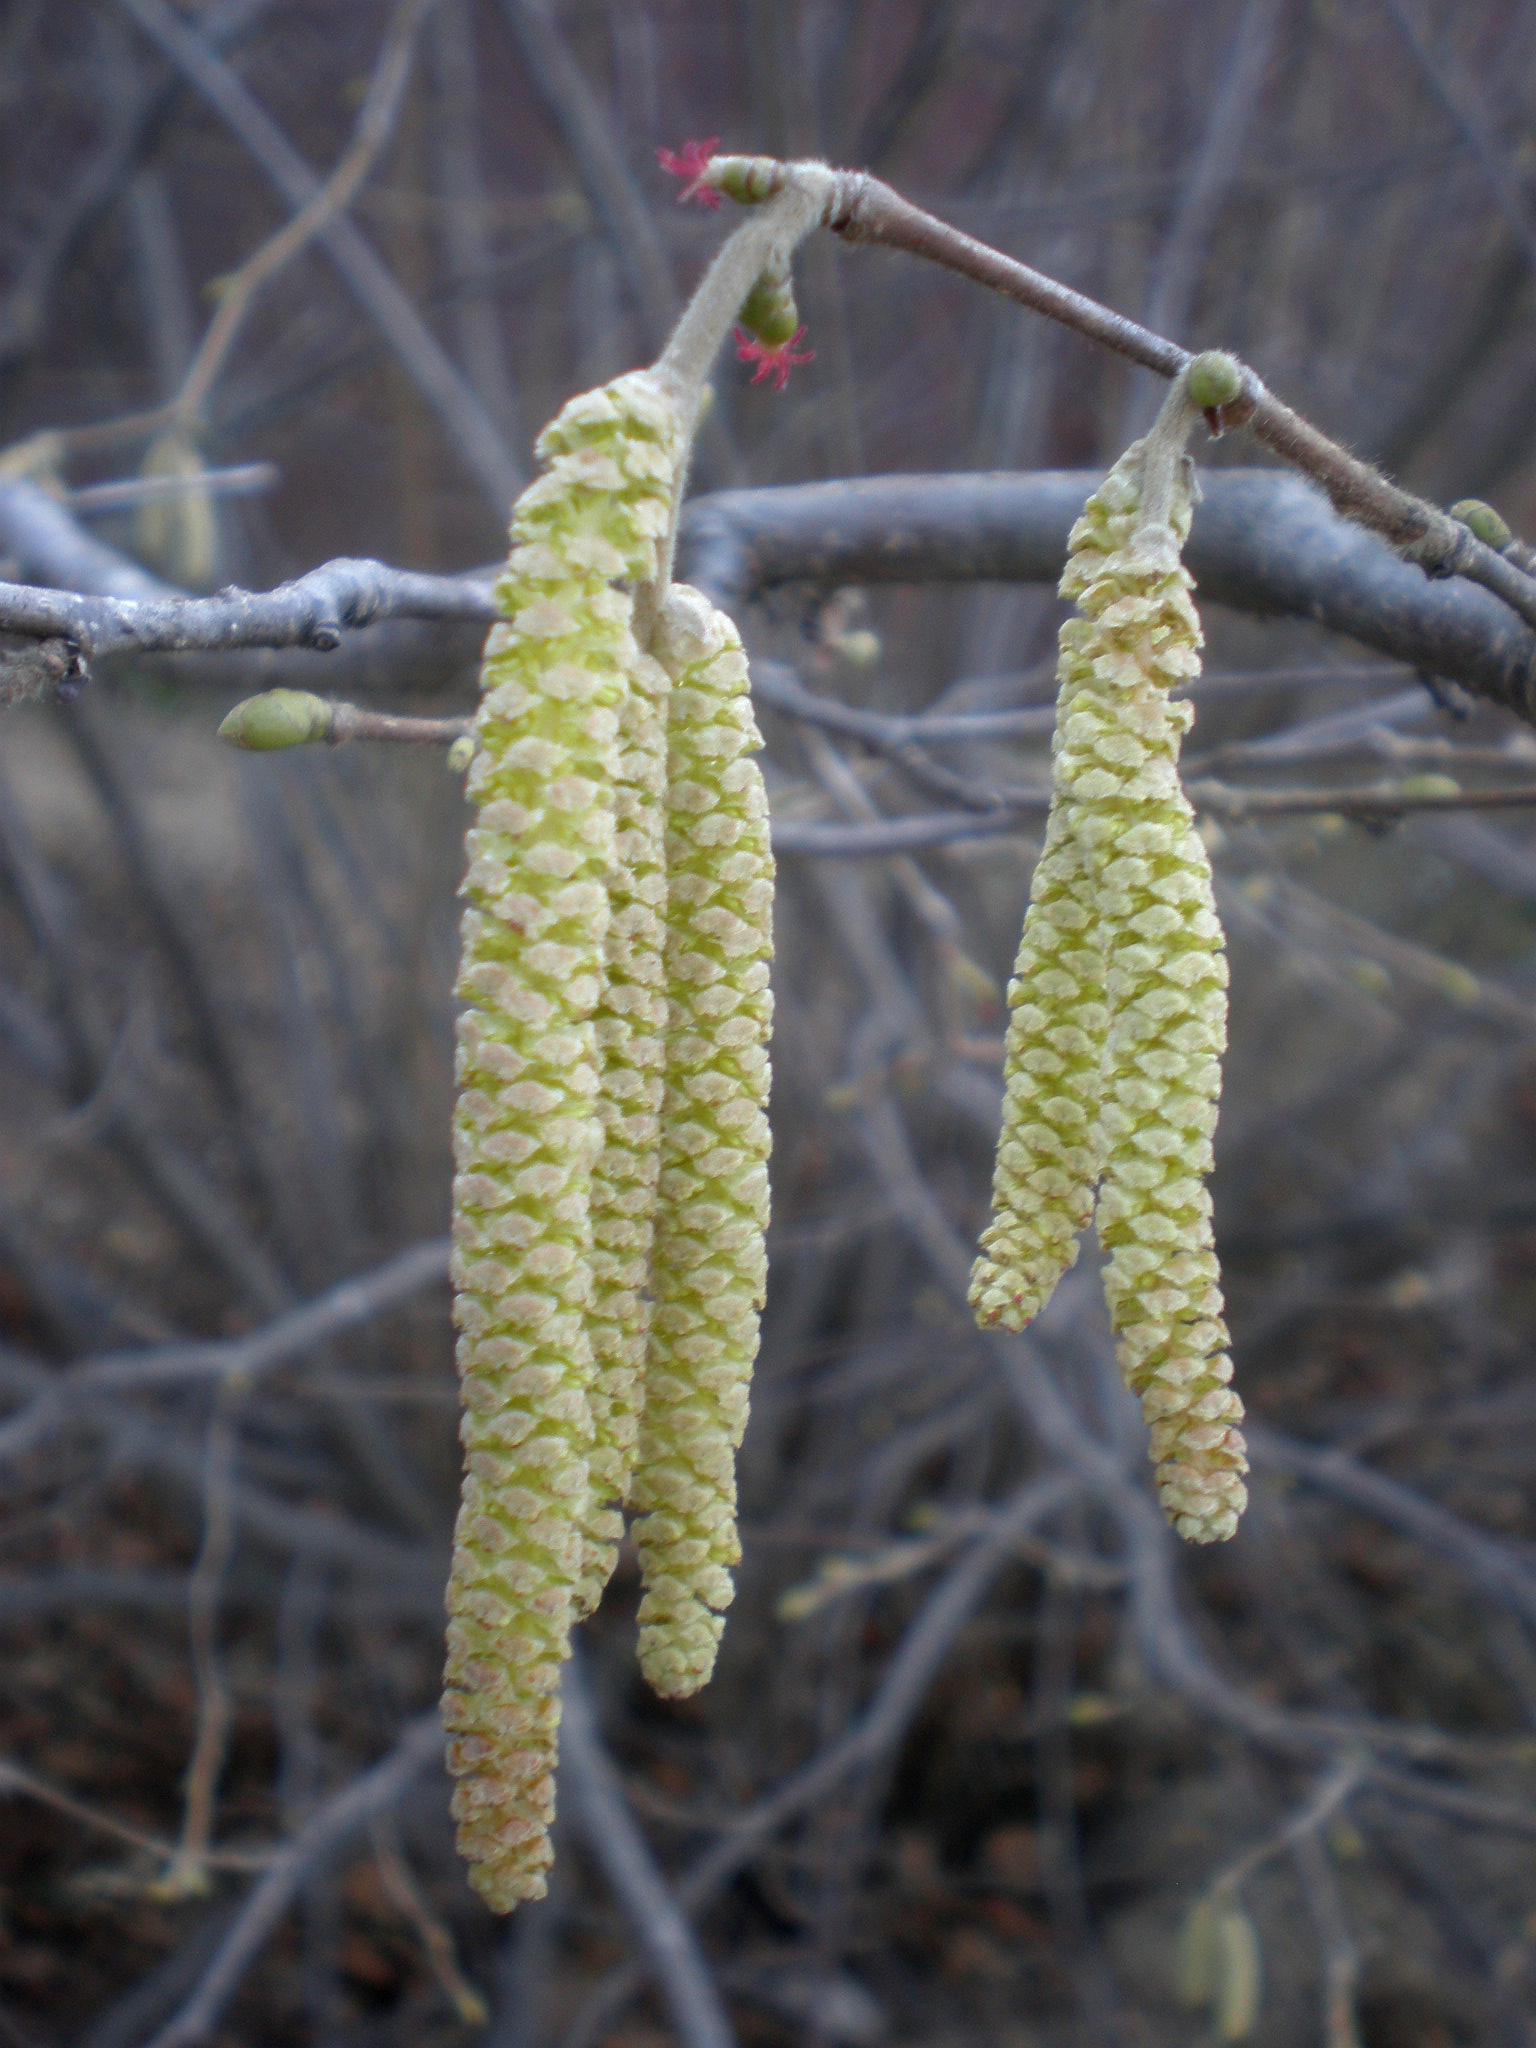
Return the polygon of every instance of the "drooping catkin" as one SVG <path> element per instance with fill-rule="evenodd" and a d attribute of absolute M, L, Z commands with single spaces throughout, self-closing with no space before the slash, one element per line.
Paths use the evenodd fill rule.
<path fill-rule="evenodd" d="M 666 884 L 663 807 L 667 772 L 667 672 L 653 656 L 637 652 L 629 668 L 628 688 L 621 712 L 615 786 L 615 866 L 605 947 L 605 980 L 594 1023 L 600 1066 L 598 1108 L 604 1134 L 592 1181 L 592 1299 L 588 1325 L 593 1361 L 588 1540 L 576 1600 L 578 1616 L 594 1609 L 611 1574 L 633 1477 L 650 1318 L 649 1274 L 657 1183 L 667 1012 L 663 955 Z"/>
<path fill-rule="evenodd" d="M 1098 1108 L 1107 1013 L 1104 1002 L 1103 963 L 1086 872 L 1064 808 L 1053 804 L 1041 855 L 1034 872 L 1021 943 L 1008 990 L 1009 1018 L 1005 1042 L 1003 1119 L 995 1166 L 991 1216 L 971 1278 L 969 1298 L 979 1324 L 1021 1330 L 1040 1312 L 1059 1279 L 1077 1258 L 1078 1238 L 1090 1221 L 1101 1160 Z"/>
<path fill-rule="evenodd" d="M 1096 1226 L 1109 1259 L 1104 1280 L 1123 1378 L 1142 1401 L 1163 1508 L 1181 1536 L 1201 1542 L 1229 1537 L 1246 1502 L 1240 1403 L 1232 1387 L 1208 1189 L 1225 1039 L 1227 969 L 1208 858 L 1178 776 L 1178 750 L 1193 710 L 1168 692 L 1199 673 L 1200 626 L 1180 554 L 1190 526 L 1191 488 L 1182 445 L 1195 412 L 1237 396 L 1239 369 L 1228 357 L 1199 357 L 1180 378 L 1149 440 L 1132 447 L 1091 497 L 1072 533 L 1060 593 L 1079 607 L 1061 629 L 1052 806 L 1010 994 L 1003 1125 L 994 1180 L 994 1213 L 972 1276 L 971 1301 L 980 1322 L 1020 1329 L 1040 1310 L 1072 1260 L 1097 1187 Z"/>
<path fill-rule="evenodd" d="M 590 1538 L 592 1176 L 601 1153 L 600 1060 L 594 1021 L 604 980 L 615 853 L 614 793 L 621 713 L 637 657 L 628 584 L 650 576 L 670 514 L 681 425 L 667 396 L 642 373 L 572 401 L 539 441 L 545 470 L 514 507 L 511 556 L 496 593 L 505 617 L 488 640 L 468 790 L 479 811 L 467 840 L 455 1142 L 454 1263 L 466 1471 L 450 1580 L 444 1711 L 459 1844 L 476 1887 L 498 1911 L 544 1892 L 558 1722 L 558 1685 Z"/>
<path fill-rule="evenodd" d="M 1181 464 L 1163 517 L 1147 524 L 1143 496 L 1144 451 L 1130 451 L 1093 496 L 1074 530 L 1061 593 L 1076 599 L 1079 614 L 1061 629 L 1061 670 L 1065 708 L 1055 766 L 1056 787 L 1091 881 L 1103 957 L 1109 1020 L 1103 1058 L 1100 1117 L 1103 1170 L 1096 1217 L 1101 1244 L 1110 1255 L 1104 1279 L 1122 1376 L 1141 1401 L 1162 1505 L 1180 1535 L 1201 1543 L 1230 1537 L 1246 1502 L 1240 1401 L 1233 1390 L 1208 1188 L 1225 1042 L 1227 966 L 1207 854 L 1178 776 L 1178 748 L 1194 712 L 1168 692 L 1198 674 L 1201 630 L 1180 552 L 1190 524 L 1190 489 Z"/>
<path fill-rule="evenodd" d="M 735 627 L 697 592 L 680 585 L 668 592 L 651 645 L 673 679 L 668 708 L 666 969 L 668 1025 L 658 1207 L 652 1258 L 653 1309 L 634 1496 L 643 1513 L 635 1528 L 645 1588 L 640 1610 L 640 1664 L 651 1685 L 666 1696 L 692 1693 L 710 1677 L 740 1554 L 736 1525 L 735 1454 L 744 1432 L 766 1275 L 767 1176 L 773 872 L 765 788 L 752 754 L 761 744 L 749 702 L 745 659 Z"/>

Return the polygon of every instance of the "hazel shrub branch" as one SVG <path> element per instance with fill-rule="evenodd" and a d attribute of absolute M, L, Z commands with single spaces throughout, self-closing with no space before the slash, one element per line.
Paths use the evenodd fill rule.
<path fill-rule="evenodd" d="M 642 1577 L 639 1662 L 659 1693 L 688 1695 L 711 1677 L 739 1554 L 735 1476 L 766 1283 L 773 861 L 745 658 L 736 629 L 701 592 L 671 583 L 679 515 L 706 377 L 734 326 L 739 356 L 778 388 L 804 359 L 790 268 L 795 247 L 815 226 L 920 252 L 1007 290 L 1174 379 L 1159 419 L 1091 495 L 1070 537 L 1050 811 L 1009 996 L 1003 1129 L 971 1302 L 980 1324 L 1019 1329 L 1042 1309 L 1091 1219 L 1109 1256 L 1104 1281 L 1123 1380 L 1140 1399 L 1164 1514 L 1191 1541 L 1229 1537 L 1247 1499 L 1208 1188 L 1226 1032 L 1226 959 L 1208 860 L 1177 765 L 1192 708 L 1170 694 L 1198 674 L 1201 632 L 1182 555 L 1191 517 L 1190 428 L 1251 424 L 1427 570 L 1465 569 L 1536 621 L 1536 585 L 1462 521 L 1410 500 L 1280 407 L 1233 357 L 1187 353 L 942 226 L 867 177 L 690 147 L 664 163 L 706 205 L 726 195 L 746 206 L 654 365 L 570 400 L 536 445 L 542 471 L 513 506 L 510 556 L 498 581 L 470 745 L 451 1232 L 465 1472 L 449 1585 L 444 1714 L 459 1844 L 477 1889 L 499 1911 L 546 1889 L 562 1677 L 574 1625 L 600 1601 L 631 1506 Z M 256 748 L 360 736 L 356 711 L 293 691 L 238 705 L 225 736 Z M 444 739 L 446 721 L 400 721 L 390 738 Z"/>

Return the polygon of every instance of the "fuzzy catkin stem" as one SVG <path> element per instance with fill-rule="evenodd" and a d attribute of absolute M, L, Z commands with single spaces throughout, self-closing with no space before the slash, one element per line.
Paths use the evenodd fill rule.
<path fill-rule="evenodd" d="M 673 516 L 659 552 L 657 572 L 651 591 L 637 601 L 637 619 L 643 627 L 654 619 L 671 578 L 680 510 L 697 422 L 710 370 L 749 292 L 766 269 L 787 265 L 797 245 L 825 217 L 838 189 L 837 174 L 816 162 L 785 166 L 785 179 L 780 188 L 745 219 L 718 251 L 677 324 L 653 372 L 689 426 L 674 491 Z"/>

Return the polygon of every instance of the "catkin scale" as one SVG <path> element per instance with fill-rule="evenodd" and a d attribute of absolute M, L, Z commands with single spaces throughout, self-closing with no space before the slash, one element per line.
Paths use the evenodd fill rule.
<path fill-rule="evenodd" d="M 745 657 L 735 627 L 697 592 L 680 585 L 667 594 L 651 644 L 673 680 L 668 704 L 666 968 L 668 1027 L 658 1200 L 651 1275 L 653 1302 L 635 1489 L 637 1541 L 645 1588 L 639 1615 L 641 1668 L 657 1692 L 683 1696 L 705 1683 L 711 1673 L 740 1553 L 736 1527 L 735 1453 L 744 1431 L 766 1276 L 769 1041 L 773 876 L 765 790 L 752 753 L 761 743 L 750 708 Z"/>
<path fill-rule="evenodd" d="M 505 617 L 488 639 L 468 791 L 479 811 L 467 841 L 456 1106 L 453 1270 L 466 1470 L 450 1578 L 444 1712 L 459 1845 L 476 1886 L 499 1911 L 544 1891 L 558 1723 L 558 1680 L 592 1547 L 592 1176 L 603 1155 L 601 1052 L 594 1023 L 607 970 L 621 721 L 634 665 L 633 598 L 612 581 L 650 576 L 669 517 L 681 433 L 674 407 L 643 374 L 573 400 L 539 442 L 546 469 L 514 507 L 512 553 L 496 594 Z"/>

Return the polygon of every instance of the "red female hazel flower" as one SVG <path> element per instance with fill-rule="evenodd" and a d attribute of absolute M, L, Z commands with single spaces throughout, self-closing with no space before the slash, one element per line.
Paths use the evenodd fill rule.
<path fill-rule="evenodd" d="M 717 136 L 701 140 L 687 140 L 679 153 L 659 146 L 656 150 L 657 161 L 665 172 L 684 181 L 683 189 L 676 195 L 679 204 L 695 199 L 711 211 L 722 204 L 722 194 L 704 182 L 709 162 L 717 149 L 721 138 Z"/>
<path fill-rule="evenodd" d="M 782 391 L 785 387 L 791 366 L 804 365 L 814 359 L 814 350 L 798 351 L 795 346 L 807 331 L 802 323 L 788 339 L 775 345 L 770 345 L 739 326 L 736 331 L 738 360 L 755 363 L 756 367 L 751 381 L 755 385 L 772 378 L 776 389 Z"/>

